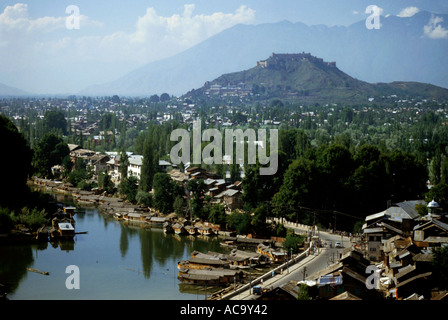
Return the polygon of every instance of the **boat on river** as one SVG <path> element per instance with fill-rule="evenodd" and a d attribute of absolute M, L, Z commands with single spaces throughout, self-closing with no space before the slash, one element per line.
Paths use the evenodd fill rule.
<path fill-rule="evenodd" d="M 185 227 L 181 224 L 180 223 L 176 223 L 172 225 L 173 231 L 174 229 L 175 234 L 184 234 L 186 232 Z"/>
<path fill-rule="evenodd" d="M 186 283 L 204 285 L 215 285 L 219 286 L 241 281 L 244 277 L 244 273 L 240 270 L 222 269 L 218 269 L 180 269 L 178 274 L 178 278 L 181 282 Z"/>
<path fill-rule="evenodd" d="M 163 225 L 163 229 L 165 233 L 173 233 L 174 231 L 174 229 L 173 229 L 171 224 L 169 222 L 165 222 Z"/>
<path fill-rule="evenodd" d="M 50 231 L 50 239 L 53 240 L 60 240 L 58 239 L 67 240 L 73 240 L 75 235 L 75 229 L 73 225 L 69 222 L 59 222 L 57 225 L 52 227 Z"/>

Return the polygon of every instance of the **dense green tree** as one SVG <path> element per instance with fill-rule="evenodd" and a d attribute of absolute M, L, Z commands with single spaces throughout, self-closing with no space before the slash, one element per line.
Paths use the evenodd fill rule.
<path fill-rule="evenodd" d="M 434 283 L 437 283 L 439 289 L 448 289 L 448 246 L 442 246 L 444 247 L 434 248 L 432 251 L 433 255 L 432 264 L 434 271 L 433 275 L 434 277 Z"/>
<path fill-rule="evenodd" d="M 44 116 L 44 127 L 46 131 L 47 132 L 51 132 L 60 133 L 64 135 L 67 135 L 68 131 L 67 130 L 67 122 L 65 118 L 63 111 L 53 110 L 51 111 L 47 111 Z"/>
<path fill-rule="evenodd" d="M 141 172 L 141 189 L 145 191 L 151 191 L 153 187 L 153 182 L 154 176 L 157 171 L 158 163 L 158 153 L 157 149 L 158 147 L 157 142 L 157 138 L 156 134 L 152 125 L 150 125 L 144 141 L 143 148 L 143 160 Z"/>
<path fill-rule="evenodd" d="M 304 239 L 305 238 L 294 233 L 295 232 L 291 229 L 287 229 L 286 237 L 284 242 L 283 243 L 283 249 L 285 249 L 288 253 L 289 254 L 294 254 L 298 252 L 299 250 L 299 245 L 303 244 Z"/>
<path fill-rule="evenodd" d="M 3 182 L 1 183 L 0 192 L 0 205 L 6 206 L 13 205 L 17 202 L 17 200 L 22 198 L 24 193 L 27 189 L 26 183 L 29 176 L 32 172 L 32 168 L 31 164 L 33 153 L 24 137 L 18 130 L 16 126 L 9 119 L 4 116 L 0 115 L 0 144 L 3 151 L 0 160 L 0 166 L 3 172 L 2 177 Z"/>
<path fill-rule="evenodd" d="M 174 201 L 173 206 L 174 211 L 178 216 L 183 217 L 185 216 L 186 212 L 186 205 L 184 199 L 181 195 L 177 195 Z"/>
<path fill-rule="evenodd" d="M 225 225 L 226 221 L 226 216 L 225 209 L 223 205 L 218 203 L 219 204 L 216 204 L 212 205 L 208 216 L 208 220 L 214 224 L 218 224 L 222 226 Z"/>
<path fill-rule="evenodd" d="M 439 183 L 431 188 L 426 194 L 425 197 L 426 202 L 428 203 L 433 200 L 437 202 L 442 209 L 446 212 L 448 209 L 448 184 L 444 183 Z"/>
<path fill-rule="evenodd" d="M 165 102 L 170 100 L 171 98 L 168 93 L 165 93 L 161 94 L 160 98 L 160 102 Z"/>
<path fill-rule="evenodd" d="M 68 176 L 68 182 L 72 184 L 74 186 L 83 189 L 89 189 L 89 186 L 92 186 L 86 181 L 90 179 L 91 179 L 93 174 L 91 170 L 87 166 L 83 159 L 79 158 L 75 161 L 74 169 Z"/>
<path fill-rule="evenodd" d="M 69 155 L 70 151 L 67 144 L 60 137 L 53 133 L 47 133 L 41 140 L 37 145 L 34 150 L 34 163 L 35 171 L 40 175 L 46 177 L 53 177 L 52 173 L 51 168 L 56 165 L 62 165 L 64 158 Z"/>
<path fill-rule="evenodd" d="M 315 184 L 315 179 L 317 175 L 316 167 L 313 161 L 304 158 L 300 158 L 293 161 L 285 173 L 283 179 L 283 183 L 278 192 L 273 197 L 271 203 L 273 208 L 272 210 L 274 214 L 280 217 L 285 217 L 293 221 L 303 221 L 306 217 L 302 216 L 300 207 L 314 207 L 319 206 L 321 202 L 314 203 L 314 199 L 321 195 L 320 191 Z"/>
<path fill-rule="evenodd" d="M 192 214 L 199 218 L 203 219 L 207 218 L 203 211 L 204 207 L 204 194 L 206 186 L 202 179 L 196 180 L 197 179 L 192 179 L 187 182 L 186 188 L 189 192 L 190 196 L 190 209 Z"/>
<path fill-rule="evenodd" d="M 109 194 L 114 194 L 115 190 L 115 184 L 112 180 L 106 169 L 104 172 L 100 172 L 98 179 L 98 185 L 100 189 L 105 191 Z"/>
<path fill-rule="evenodd" d="M 168 174 L 159 172 L 154 175 L 154 180 L 153 184 L 154 190 L 154 207 L 161 212 L 165 214 L 173 212 L 173 204 L 176 197 L 176 189 L 173 182 Z"/>
<path fill-rule="evenodd" d="M 390 199 L 395 202 L 405 201 L 411 199 L 420 199 L 426 191 L 426 183 L 428 175 L 425 165 L 418 160 L 417 157 L 409 152 L 399 150 L 395 150 L 385 157 L 386 165 L 386 174 L 388 175 L 387 192 L 389 192 Z"/>
<path fill-rule="evenodd" d="M 227 216 L 227 223 L 230 228 L 234 230 L 236 230 L 237 234 L 242 235 L 247 234 L 250 232 L 251 228 L 251 217 L 249 213 L 245 212 L 234 211 Z"/>
<path fill-rule="evenodd" d="M 128 176 L 129 158 L 129 157 L 123 148 L 122 151 L 120 153 L 120 159 L 119 157 L 120 165 L 120 172 L 121 180 L 125 180 Z"/>
<path fill-rule="evenodd" d="M 153 199 L 151 194 L 147 192 L 140 190 L 138 190 L 137 193 L 136 198 L 136 202 L 141 205 L 148 207 L 151 207 L 153 202 Z"/>
<path fill-rule="evenodd" d="M 136 177 L 134 176 L 129 176 L 128 178 L 122 179 L 119 185 L 119 190 L 120 194 L 125 195 L 127 200 L 132 203 L 135 203 L 138 189 L 138 181 Z"/>

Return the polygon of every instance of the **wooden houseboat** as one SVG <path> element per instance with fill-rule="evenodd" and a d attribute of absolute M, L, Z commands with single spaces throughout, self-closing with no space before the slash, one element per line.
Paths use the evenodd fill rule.
<path fill-rule="evenodd" d="M 163 229 L 165 233 L 173 233 L 174 231 L 174 230 L 172 226 L 169 222 L 165 222 L 163 225 Z"/>
<path fill-rule="evenodd" d="M 165 223 L 166 221 L 167 223 L 167 218 L 163 217 L 159 217 L 154 216 L 150 217 L 147 217 L 146 219 L 149 224 L 153 227 L 163 227 Z"/>
<path fill-rule="evenodd" d="M 190 259 L 181 261 L 178 264 L 178 269 L 196 269 L 200 270 L 205 269 L 217 269 L 215 268 L 223 269 L 227 269 L 230 267 L 230 263 L 225 256 L 211 255 L 198 252 L 194 251 L 192 254 Z"/>
<path fill-rule="evenodd" d="M 53 240 L 61 239 L 66 240 L 73 240 L 75 235 L 75 229 L 71 223 L 69 222 L 59 222 L 56 227 L 53 227 L 50 231 L 50 239 Z"/>
<path fill-rule="evenodd" d="M 173 231 L 174 229 L 175 234 L 184 234 L 186 232 L 184 226 L 182 224 L 176 223 L 172 225 Z"/>
<path fill-rule="evenodd" d="M 188 226 L 186 226 L 184 227 L 186 231 L 189 235 L 196 235 L 197 233 L 197 227 L 190 225 Z"/>
<path fill-rule="evenodd" d="M 214 285 L 218 286 L 223 285 L 227 285 L 232 283 L 241 281 L 244 277 L 244 273 L 238 270 L 224 269 L 200 269 L 202 270 L 194 269 L 180 269 L 178 274 L 178 278 L 181 282 L 186 283 L 202 285 Z"/>
<path fill-rule="evenodd" d="M 142 213 L 128 212 L 123 214 L 123 219 L 127 221 L 137 222 L 141 221 L 142 217 Z"/>
<path fill-rule="evenodd" d="M 207 236 L 213 235 L 214 233 L 212 228 L 207 226 L 201 226 L 203 227 L 199 227 L 197 230 L 200 235 Z"/>

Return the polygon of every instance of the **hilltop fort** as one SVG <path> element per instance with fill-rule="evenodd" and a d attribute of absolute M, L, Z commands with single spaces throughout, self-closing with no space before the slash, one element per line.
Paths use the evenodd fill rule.
<path fill-rule="evenodd" d="M 286 62 L 292 62 L 307 61 L 312 62 L 318 64 L 324 64 L 328 66 L 336 67 L 336 62 L 325 62 L 322 58 L 318 58 L 313 56 L 309 53 L 302 52 L 297 54 L 280 54 L 272 53 L 269 58 L 265 60 L 261 60 L 257 62 L 257 67 L 268 68 L 272 68 L 274 69 L 278 67 L 282 67 Z"/>

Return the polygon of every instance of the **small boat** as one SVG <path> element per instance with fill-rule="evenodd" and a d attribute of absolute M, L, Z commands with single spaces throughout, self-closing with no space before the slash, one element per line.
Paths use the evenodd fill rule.
<path fill-rule="evenodd" d="M 74 218 L 73 217 L 76 213 L 76 207 L 70 206 L 63 208 L 64 214 L 70 218 Z"/>
<path fill-rule="evenodd" d="M 169 222 L 165 222 L 163 225 L 163 229 L 165 233 L 173 233 L 174 231 L 174 230 Z"/>
<path fill-rule="evenodd" d="M 116 212 L 115 214 L 114 212 L 114 218 L 117 220 L 123 220 L 123 215 L 120 213 Z"/>

